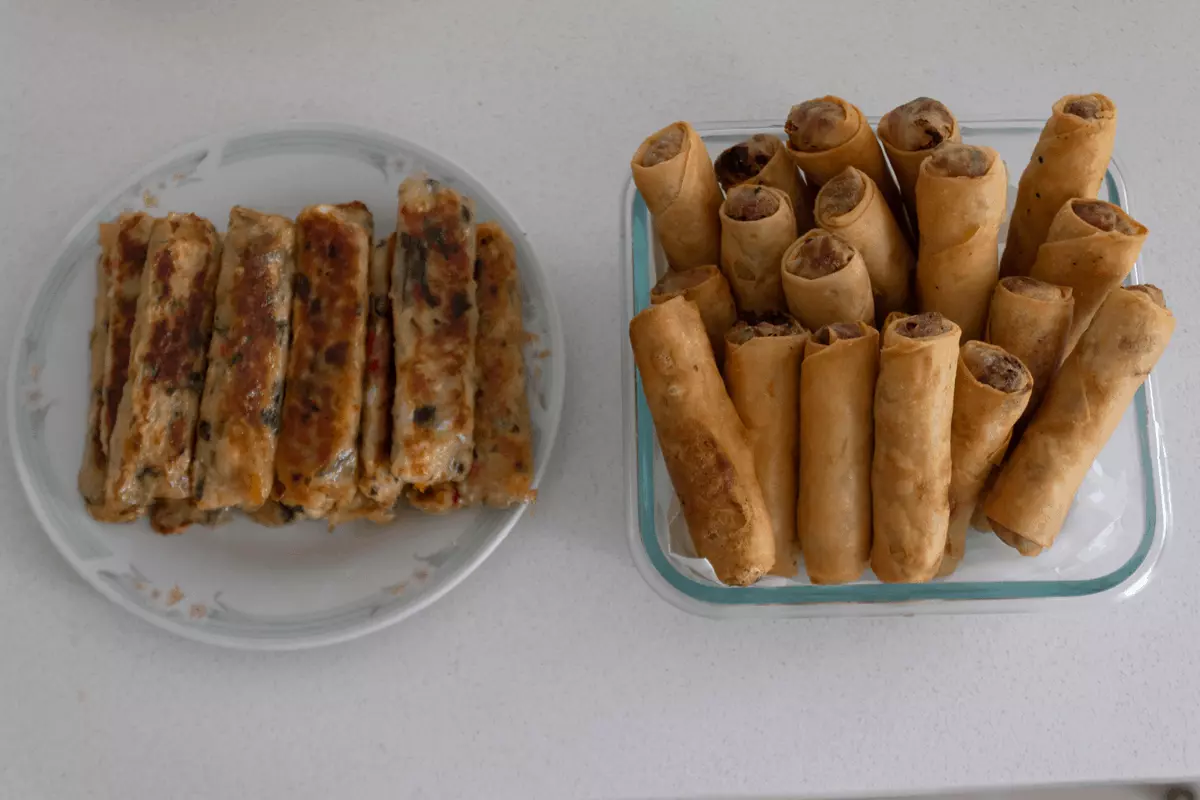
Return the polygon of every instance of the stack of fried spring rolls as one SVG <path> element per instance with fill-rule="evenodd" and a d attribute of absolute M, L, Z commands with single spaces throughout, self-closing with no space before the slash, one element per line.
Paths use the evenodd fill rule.
<path fill-rule="evenodd" d="M 780 273 L 780 262 L 784 253 L 795 240 L 796 225 L 789 198 L 782 191 L 764 186 L 742 184 L 731 189 L 719 212 L 721 228 L 721 267 L 732 289 L 741 313 L 756 314 L 784 311 L 785 303 Z"/>
<path fill-rule="evenodd" d="M 912 229 L 917 229 L 916 184 L 921 165 L 938 146 L 945 142 L 961 142 L 961 133 L 956 118 L 945 105 L 931 98 L 919 97 L 890 111 L 881 118 L 877 128 L 878 136 L 896 176 Z"/>
<path fill-rule="evenodd" d="M 1053 219 L 1071 198 L 1096 198 L 1111 157 L 1117 121 L 1117 110 L 1112 101 L 1101 94 L 1067 95 L 1056 102 L 1018 184 L 1018 192 L 1001 265 L 1001 275 L 1029 275 L 1040 246 L 1045 242 Z"/>
<path fill-rule="evenodd" d="M 813 330 L 832 323 L 860 321 L 874 323 L 875 311 L 870 277 L 861 254 L 850 244 L 836 235 L 818 228 L 810 231 L 794 242 L 783 254 L 781 277 L 788 310 L 804 327 Z"/>
<path fill-rule="evenodd" d="M 812 193 L 789 155 L 783 141 L 769 134 L 756 134 L 751 137 L 729 148 L 719 155 L 715 163 L 715 171 L 720 185 L 727 193 L 736 186 L 749 184 L 767 186 L 784 192 L 789 198 L 795 218 L 797 235 L 802 234 L 814 226 Z"/>

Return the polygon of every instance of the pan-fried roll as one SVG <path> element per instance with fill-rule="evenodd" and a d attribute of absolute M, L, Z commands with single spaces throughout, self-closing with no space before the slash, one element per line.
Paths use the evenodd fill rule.
<path fill-rule="evenodd" d="M 780 276 L 780 259 L 795 239 L 795 222 L 789 199 L 782 191 L 765 186 L 743 185 L 732 188 L 720 210 L 721 231 L 721 267 L 732 288 L 739 311 L 748 315 L 783 311 L 786 306 Z"/>
<path fill-rule="evenodd" d="M 876 576 L 883 582 L 925 582 L 934 577 L 941 562 L 947 538 L 951 473 L 951 430 L 955 379 L 961 331 L 954 323 L 934 311 L 897 319 L 884 330 L 874 408 L 875 442 L 872 471 L 873 523 L 874 531 L 871 564 Z"/>
<path fill-rule="evenodd" d="M 807 573 L 813 584 L 836 584 L 857 581 L 869 563 L 872 534 L 871 476 L 874 434 L 873 427 L 873 407 L 879 356 L 878 333 L 863 321 L 824 326 L 807 340 L 800 377 L 800 462 L 797 519 L 798 537 Z"/>
<path fill-rule="evenodd" d="M 275 485 L 272 495 L 282 505 L 294 507 L 305 517 L 320 518 L 353 499 L 356 488 L 358 435 L 363 387 L 368 278 L 373 236 L 373 218 L 364 204 L 358 202 L 340 205 L 316 205 L 305 208 L 296 218 L 297 255 L 292 308 L 292 340 L 288 360 L 280 434 L 275 457 Z"/>
<path fill-rule="evenodd" d="M 724 335 L 737 321 L 737 310 L 728 281 L 716 266 L 709 265 L 686 270 L 668 270 L 650 291 L 651 304 L 660 304 L 680 295 L 696 305 L 704 322 L 718 365 L 724 364 Z"/>
<path fill-rule="evenodd" d="M 719 155 L 715 163 L 715 170 L 720 185 L 727 193 L 736 186 L 748 184 L 767 186 L 783 191 L 789 198 L 796 221 L 797 234 L 801 234 L 814 227 L 812 194 L 787 151 L 785 144 L 778 137 L 768 134 L 757 134 L 727 149 Z"/>
<path fill-rule="evenodd" d="M 837 235 L 818 228 L 810 231 L 792 244 L 783 255 L 781 275 L 788 310 L 803 326 L 811 330 L 838 322 L 862 321 L 873 324 L 875 317 L 874 301 L 869 274 L 861 254 L 849 243 Z"/>
<path fill-rule="evenodd" d="M 932 98 L 919 97 L 890 111 L 881 118 L 877 127 L 878 137 L 895 173 L 912 228 L 917 228 L 916 184 L 921 164 L 943 142 L 961 142 L 961 132 L 956 118 L 944 104 Z"/>
<path fill-rule="evenodd" d="M 654 133 L 640 145 L 631 162 L 633 179 L 653 218 L 655 231 L 672 268 L 685 269 L 718 263 L 721 233 L 718 214 L 723 198 L 709 155 L 702 139 L 689 123 L 680 121 Z"/>
<path fill-rule="evenodd" d="M 1065 346 L 1065 353 L 1071 351 L 1110 292 L 1120 285 L 1133 268 L 1149 230 L 1114 204 L 1092 199 L 1075 198 L 1068 201 L 1054 218 L 1029 274 L 1033 278 L 1072 289 L 1074 299 L 1074 311 Z"/>
<path fill-rule="evenodd" d="M 918 298 L 921 310 L 939 312 L 962 328 L 963 340 L 982 339 L 989 304 L 998 278 L 998 237 L 1005 210 L 1007 178 L 1003 162 L 992 148 L 949 143 L 939 146 L 922 164 L 916 187 L 920 240 L 916 272 Z"/>
<path fill-rule="evenodd" d="M 796 575 L 797 415 L 799 396 L 800 364 L 808 334 L 796 321 L 785 315 L 738 322 L 726 335 L 725 377 L 730 397 L 746 430 L 758 478 L 774 537 L 775 561 L 770 574 L 792 576 Z"/>
<path fill-rule="evenodd" d="M 396 254 L 392 284 L 397 383 L 394 413 L 392 468 L 397 478 L 420 489 L 440 483 L 461 481 L 471 468 L 474 440 L 476 380 L 476 340 L 478 320 L 474 267 L 476 248 L 474 209 L 471 200 L 434 180 L 419 177 L 405 180 L 400 187 Z"/>
<path fill-rule="evenodd" d="M 229 507 L 254 509 L 266 502 L 272 490 L 289 340 L 296 239 L 292 220 L 238 206 L 231 209 L 216 292 L 216 303 L 193 467 L 193 493 L 198 511 L 208 511 Z"/>
<path fill-rule="evenodd" d="M 214 527 L 224 524 L 230 520 L 232 515 L 229 509 L 202 510 L 197 507 L 194 499 L 181 499 L 158 500 L 150 507 L 149 518 L 151 528 L 156 532 L 163 535 L 171 535 L 181 533 L 192 525 L 197 524 L 209 527 Z"/>
<path fill-rule="evenodd" d="M 865 173 L 853 167 L 849 167 L 825 184 L 817 195 L 816 218 L 820 227 L 841 237 L 861 253 L 871 282 L 876 316 L 881 320 L 892 312 L 905 310 L 909 305 L 910 291 L 916 260 L 909 243 L 875 183 Z"/>
<path fill-rule="evenodd" d="M 1073 500 L 1089 469 L 1117 426 L 1127 407 L 1166 347 L 1175 326 L 1175 318 L 1165 306 L 1161 291 L 1151 284 L 1115 289 L 1097 312 L 1075 349 L 1067 357 L 1027 430 L 1006 461 L 983 507 L 999 537 L 1025 555 L 1035 555 L 1052 545 L 1065 520 Z"/>
<path fill-rule="evenodd" d="M 368 316 L 366 339 L 366 363 L 360 441 L 358 489 L 367 499 L 384 508 L 392 508 L 399 498 L 403 485 L 392 469 L 392 455 L 396 375 L 395 366 L 395 344 L 391 295 L 392 268 L 395 261 L 396 238 L 394 234 L 375 246 L 370 269 Z"/>
<path fill-rule="evenodd" d="M 1112 153 L 1117 121 L 1117 108 L 1110 99 L 1100 94 L 1067 95 L 1057 101 L 1020 179 L 1001 265 L 1002 276 L 1028 275 L 1036 258 L 1038 249 L 1045 241 L 1054 217 L 1070 198 L 1095 198 L 1105 176 Z"/>
<path fill-rule="evenodd" d="M 109 499 L 124 508 L 143 508 L 156 499 L 186 499 L 192 497 L 191 464 L 213 316 L 214 291 L 219 271 L 221 244 L 219 235 L 210 222 L 192 214 L 173 214 L 155 221 L 151 232 L 131 343 L 129 372 L 112 437 L 106 489 Z"/>
<path fill-rule="evenodd" d="M 697 307 L 680 297 L 643 310 L 630 323 L 630 340 L 663 456 L 698 554 L 711 563 L 718 578 L 729 585 L 751 585 L 775 564 L 775 551 L 770 519 L 755 470 L 754 457 L 746 439 L 746 432 L 719 374 Z"/>

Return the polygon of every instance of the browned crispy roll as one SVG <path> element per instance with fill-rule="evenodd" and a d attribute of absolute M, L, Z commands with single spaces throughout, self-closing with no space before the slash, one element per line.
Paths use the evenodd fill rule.
<path fill-rule="evenodd" d="M 853 167 L 848 168 L 825 184 L 817 195 L 815 218 L 820 227 L 836 234 L 852 245 L 862 255 L 872 286 L 876 316 L 881 319 L 891 312 L 905 310 L 908 305 L 915 260 L 912 249 L 877 186 L 865 173 Z"/>
<path fill-rule="evenodd" d="M 746 440 L 746 432 L 725 389 L 715 363 L 697 307 L 680 297 L 643 310 L 630 323 L 630 340 L 663 456 L 698 554 L 711 563 L 719 580 L 732 585 L 751 585 L 775 564 L 775 551 L 770 519 L 755 471 L 754 456 Z"/>
<path fill-rule="evenodd" d="M 737 320 L 737 310 L 728 281 L 716 266 L 709 265 L 686 270 L 668 270 L 651 290 L 650 299 L 652 304 L 660 304 L 680 295 L 696 305 L 703 321 L 719 367 L 724 361 L 724 336 Z"/>
<path fill-rule="evenodd" d="M 1117 122 L 1117 108 L 1110 99 L 1101 94 L 1067 95 L 1057 101 L 1020 179 L 1001 266 L 1001 275 L 1029 275 L 1040 246 L 1046 239 L 1052 220 L 1070 198 L 1095 198 L 1105 176 L 1111 157 Z"/>
<path fill-rule="evenodd" d="M 810 331 L 832 323 L 860 321 L 873 323 L 876 316 L 869 274 L 861 254 L 848 242 L 833 233 L 820 229 L 813 229 L 796 241 L 784 252 L 782 259 L 782 280 L 788 311 Z"/>
<path fill-rule="evenodd" d="M 395 258 L 396 238 L 395 234 L 377 243 L 373 251 L 368 283 L 369 301 L 366 341 L 366 364 L 359 450 L 360 457 L 358 490 L 368 500 L 382 508 L 392 508 L 399 497 L 404 484 L 392 469 L 392 432 L 396 377 L 394 353 L 395 344 L 391 295 L 391 274 Z"/>
<path fill-rule="evenodd" d="M 729 282 L 740 312 L 757 314 L 782 311 L 786 308 L 780 276 L 780 258 L 795 239 L 795 222 L 789 199 L 782 191 L 767 186 L 743 185 L 732 188 L 720 209 L 721 237 L 721 268 Z"/>
<path fill-rule="evenodd" d="M 109 279 L 106 264 L 116 243 L 118 228 L 116 223 L 101 223 L 98 232 L 100 251 L 96 264 L 96 294 L 93 304 L 93 324 L 89 340 L 90 369 L 89 378 L 89 397 L 84 452 L 77 483 L 89 514 L 99 521 L 116 521 L 105 507 L 105 481 L 107 469 L 107 445 L 103 439 L 101 420 L 104 408 L 105 355 L 107 346 L 109 317 L 108 304 L 108 291 Z"/>
<path fill-rule="evenodd" d="M 895 218 L 903 221 L 904 215 L 900 195 L 885 164 L 883 153 L 867 119 L 856 106 L 838 97 L 825 96 L 793 106 L 785 124 L 788 140 L 787 151 L 803 172 L 810 187 L 818 188 L 841 173 L 847 166 L 854 166 L 872 179 L 882 192 Z"/>
<path fill-rule="evenodd" d="M 920 166 L 936 147 L 945 142 L 961 142 L 961 134 L 956 117 L 944 104 L 932 98 L 919 97 L 890 111 L 881 118 L 877 126 L 878 136 L 895 174 L 911 224 L 916 227 L 917 215 L 915 188 Z"/>
<path fill-rule="evenodd" d="M 1175 319 L 1164 303 L 1161 291 L 1149 284 L 1114 290 L 1105 301 L 1075 349 L 1068 356 L 1023 437 L 1005 463 L 984 505 L 985 511 L 999 537 L 1025 555 L 1035 555 L 1053 544 L 1085 475 L 1112 434 L 1134 396 L 1165 349 L 1175 326 Z"/>
<path fill-rule="evenodd" d="M 730 397 L 745 427 L 775 541 L 775 563 L 770 572 L 777 575 L 792 576 L 796 574 L 797 416 L 801 357 L 808 334 L 796 321 L 786 316 L 739 323 L 727 333 L 725 375 Z"/>
<path fill-rule="evenodd" d="M 1147 228 L 1129 216 L 1118 206 L 1103 201 L 1074 198 L 1066 202 L 1051 223 L 1046 239 L 1039 249 L 1030 273 L 1033 278 L 1073 289 L 1074 311 L 1065 346 L 1065 352 L 1070 352 L 1109 293 L 1120 285 L 1133 268 L 1148 233 Z"/>
<path fill-rule="evenodd" d="M 193 499 L 171 499 L 155 501 L 148 514 L 151 527 L 155 532 L 164 535 L 180 534 L 193 524 L 214 527 L 224 524 L 232 519 L 232 512 L 228 509 L 200 510 Z"/>
<path fill-rule="evenodd" d="M 1033 383 L 1029 370 L 1018 358 L 997 346 L 972 340 L 961 346 L 956 374 L 951 435 L 951 453 L 950 512 L 945 552 L 938 576 L 950 575 L 964 556 L 967 531 L 976 502 L 991 470 L 1000 463 L 1008 446 L 1013 427 L 1027 405 Z"/>
<path fill-rule="evenodd" d="M 1065 340 L 1075 306 L 1072 289 L 1027 277 L 1014 276 L 1000 280 L 994 292 L 989 314 L 986 340 L 1017 357 L 1030 370 L 1033 386 L 1023 419 L 1027 419 L 1038 407 L 1065 354 Z"/>
<path fill-rule="evenodd" d="M 961 331 L 958 326 L 934 311 L 895 320 L 884 331 L 874 406 L 875 444 L 872 468 L 873 538 L 871 565 L 877 577 L 884 582 L 926 582 L 936 575 L 947 541 L 951 471 L 951 431 L 955 377 Z"/>
<path fill-rule="evenodd" d="M 807 574 L 814 584 L 836 584 L 858 580 L 870 559 L 872 532 L 871 474 L 874 436 L 873 406 L 879 354 L 878 333 L 864 322 L 828 324 L 811 336 L 806 344 L 800 379 L 800 464 L 797 515 L 798 536 Z"/>
<path fill-rule="evenodd" d="M 920 241 L 916 272 L 918 300 L 922 311 L 937 311 L 961 327 L 964 340 L 982 339 L 990 299 L 998 278 L 998 235 L 1005 211 L 1007 180 L 1003 162 L 992 148 L 949 143 L 941 146 L 922 164 L 916 190 L 920 231 Z"/>
<path fill-rule="evenodd" d="M 631 164 L 634 181 L 653 217 L 655 231 L 670 265 L 677 270 L 718 263 L 721 233 L 718 212 L 722 202 L 722 194 L 703 140 L 690 124 L 681 121 L 666 127 L 647 138 L 634 154 Z"/>
<path fill-rule="evenodd" d="M 715 171 L 721 187 L 727 192 L 736 186 L 747 184 L 768 186 L 783 191 L 789 197 L 796 220 L 797 234 L 802 234 L 814 226 L 812 193 L 788 153 L 785 145 L 778 137 L 768 134 L 757 134 L 727 149 L 719 155 L 715 163 Z"/>

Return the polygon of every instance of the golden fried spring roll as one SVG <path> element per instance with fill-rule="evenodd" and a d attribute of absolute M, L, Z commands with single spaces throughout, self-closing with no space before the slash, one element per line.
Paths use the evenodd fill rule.
<path fill-rule="evenodd" d="M 951 435 L 951 452 L 950 513 L 945 553 L 938 575 L 945 576 L 952 573 L 964 555 L 967 529 L 981 491 L 990 472 L 1004 457 L 1014 425 L 1027 405 L 1033 383 L 1031 373 L 1018 358 L 997 346 L 971 340 L 961 346 L 956 374 Z"/>
<path fill-rule="evenodd" d="M 1074 298 L 1074 312 L 1066 341 L 1065 352 L 1070 352 L 1109 293 L 1120 285 L 1133 268 L 1148 233 L 1147 228 L 1129 216 L 1118 206 L 1102 201 L 1076 198 L 1068 201 L 1055 217 L 1050 226 L 1045 243 L 1040 247 L 1030 273 L 1032 277 L 1052 284 L 1072 288 Z"/>
<path fill-rule="evenodd" d="M 825 184 L 817 195 L 816 218 L 820 227 L 841 237 L 861 253 L 869 275 L 874 297 L 875 313 L 881 319 L 891 312 L 905 310 L 909 304 L 910 287 L 916 260 L 909 243 L 875 183 L 863 172 L 853 167 L 848 168 Z"/>
<path fill-rule="evenodd" d="M 779 267 L 782 255 L 795 240 L 795 222 L 789 199 L 782 191 L 765 186 L 743 185 L 732 188 L 720 210 L 721 237 L 721 268 L 731 287 L 741 313 L 758 314 L 784 311 L 785 305 Z"/>
<path fill-rule="evenodd" d="M 719 367 L 724 362 L 724 335 L 737 321 L 737 311 L 728 281 L 717 267 L 709 265 L 683 271 L 669 270 L 650 291 L 651 304 L 660 304 L 678 296 L 696 304 L 702 318 Z"/>
<path fill-rule="evenodd" d="M 949 489 L 951 477 L 951 431 L 955 377 L 961 331 L 958 326 L 935 311 L 898 319 L 885 328 L 874 404 L 875 442 L 871 477 L 874 536 L 870 563 L 877 577 L 884 582 L 926 582 L 935 576 L 945 549 L 949 517 Z"/>
<path fill-rule="evenodd" d="M 875 313 L 870 278 L 861 254 L 850 244 L 836 235 L 820 229 L 813 229 L 788 247 L 782 258 L 782 279 L 788 310 L 802 325 L 811 330 L 833 323 L 860 321 L 874 323 Z"/>
<path fill-rule="evenodd" d="M 803 172 L 810 187 L 819 188 L 850 166 L 856 167 L 873 180 L 881 191 L 897 221 L 905 220 L 899 192 L 886 166 L 881 148 L 867 119 L 857 107 L 841 98 L 826 96 L 793 106 L 784 126 L 788 137 L 787 151 Z"/>
<path fill-rule="evenodd" d="M 788 153 L 785 145 L 778 137 L 768 134 L 756 134 L 720 153 L 715 163 L 715 170 L 720 185 L 727 193 L 736 186 L 747 184 L 768 186 L 783 191 L 789 197 L 796 220 L 797 235 L 802 234 L 814 226 L 812 193 Z"/>
<path fill-rule="evenodd" d="M 1161 291 L 1149 284 L 1114 290 L 1105 301 L 1075 349 L 1068 356 L 1026 432 L 1006 462 L 985 503 L 985 511 L 999 537 L 1025 555 L 1034 555 L 1053 544 L 1086 474 L 1112 434 L 1134 396 L 1165 349 L 1175 326 L 1175 319 L 1164 304 Z"/>
<path fill-rule="evenodd" d="M 633 179 L 653 217 L 655 232 L 672 268 L 683 269 L 718 263 L 721 233 L 718 212 L 723 199 L 708 152 L 699 134 L 687 122 L 677 122 L 648 137 L 634 154 L 631 164 Z"/>
<path fill-rule="evenodd" d="M 921 164 L 942 142 L 961 142 L 961 134 L 957 119 L 944 104 L 932 98 L 919 97 L 890 111 L 881 118 L 877 127 L 878 137 L 896 176 L 911 224 L 916 228 L 917 214 L 915 188 Z"/>
<path fill-rule="evenodd" d="M 396 261 L 393 268 L 392 293 L 396 354 L 397 386 L 394 413 L 392 469 L 399 479 L 421 488 L 449 481 L 461 481 L 472 465 L 476 380 L 476 342 L 478 319 L 475 271 L 476 237 L 473 202 L 437 181 L 420 177 L 404 180 L 399 191 Z"/>
<path fill-rule="evenodd" d="M 373 219 L 366 206 L 358 202 L 340 205 L 316 205 L 305 208 L 296 218 L 297 258 L 293 295 L 292 332 L 280 432 L 275 461 L 276 483 L 272 498 L 310 518 L 324 518 L 338 505 L 349 503 L 356 494 L 357 444 L 363 387 L 367 288 L 373 236 Z"/>
<path fill-rule="evenodd" d="M 1067 95 L 1057 101 L 1020 179 L 1001 265 L 1002 276 L 1028 275 L 1055 216 L 1070 198 L 1095 198 L 1105 176 L 1112 153 L 1117 121 L 1117 108 L 1110 99 L 1101 94 Z"/>
<path fill-rule="evenodd" d="M 216 305 L 192 474 L 196 509 L 204 512 L 227 507 L 256 508 L 266 502 L 273 487 L 276 444 L 278 437 L 289 339 L 296 238 L 292 220 L 236 206 L 230 212 L 216 292 Z"/>
<path fill-rule="evenodd" d="M 878 333 L 864 322 L 829 324 L 812 335 L 806 343 L 800 381 L 800 462 L 797 519 L 798 536 L 808 577 L 815 584 L 850 583 L 860 577 L 870 558 L 872 531 L 871 473 L 874 436 L 873 413 L 875 387 L 879 356 Z"/>
<path fill-rule="evenodd" d="M 1072 289 L 1027 277 L 1015 276 L 1001 279 L 994 292 L 990 308 L 986 340 L 1015 356 L 1029 369 L 1034 384 L 1023 419 L 1028 419 L 1040 404 L 1041 398 L 1051 382 L 1065 354 L 1065 342 L 1073 312 L 1074 302 Z"/>
<path fill-rule="evenodd" d="M 755 467 L 774 537 L 775 561 L 770 574 L 789 576 L 796 575 L 797 428 L 800 364 L 808 334 L 794 319 L 781 315 L 752 323 L 740 322 L 727 334 L 725 375 L 730 397 L 746 429 Z"/>
<path fill-rule="evenodd" d="M 755 470 L 754 456 L 747 442 L 746 432 L 717 369 L 697 307 L 680 297 L 643 310 L 630 322 L 630 340 L 663 456 L 698 555 L 711 563 L 718 578 L 728 585 L 751 585 L 775 564 L 775 551 L 770 519 Z"/>
<path fill-rule="evenodd" d="M 922 164 L 916 187 L 920 238 L 916 275 L 918 298 L 921 311 L 937 311 L 961 327 L 964 340 L 982 339 L 989 304 L 998 278 L 998 237 L 1005 210 L 1007 181 L 1004 165 L 994 149 L 949 143 L 941 146 Z"/>
<path fill-rule="evenodd" d="M 392 508 L 399 497 L 404 484 L 392 470 L 394 407 L 396 378 L 391 289 L 392 269 L 395 262 L 396 235 L 377 244 L 373 252 L 369 276 L 369 316 L 366 335 L 366 363 L 360 437 L 358 489 L 370 501 L 384 508 Z"/>
<path fill-rule="evenodd" d="M 191 464 L 213 316 L 215 286 L 219 271 L 221 244 L 219 235 L 210 222 L 192 214 L 173 214 L 155 221 L 152 229 L 132 337 L 129 373 L 110 444 L 110 457 L 106 488 L 107 498 L 125 508 L 143 508 L 156 499 L 186 499 L 192 497 Z"/>

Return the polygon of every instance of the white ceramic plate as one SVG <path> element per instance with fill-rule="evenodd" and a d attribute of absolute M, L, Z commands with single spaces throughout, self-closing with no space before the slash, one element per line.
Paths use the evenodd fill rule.
<path fill-rule="evenodd" d="M 203 642 L 252 649 L 295 649 L 343 641 L 385 627 L 425 607 L 456 585 L 497 546 L 524 511 L 464 510 L 437 518 L 406 510 L 391 524 L 352 523 L 330 533 L 320 521 L 272 529 L 260 527 L 241 517 L 219 529 L 194 528 L 180 536 L 163 537 L 152 532 L 144 520 L 125 526 L 98 524 L 86 514 L 75 484 L 84 441 L 97 224 L 125 210 L 190 211 L 207 217 L 223 230 L 231 206 L 238 204 L 294 217 L 306 204 L 363 201 L 373 210 L 378 239 L 394 231 L 397 185 L 408 175 L 422 171 L 475 198 L 480 220 L 498 220 L 515 240 L 522 279 L 525 324 L 532 338 L 525 352 L 538 482 L 547 464 L 561 412 L 564 384 L 562 331 L 550 286 L 518 223 L 481 185 L 451 162 L 419 147 L 381 133 L 339 125 L 300 124 L 199 140 L 150 165 L 97 204 L 71 231 L 27 309 L 10 362 L 8 420 L 17 468 L 29 499 L 50 538 L 79 573 L 109 599 L 159 627 Z"/>

